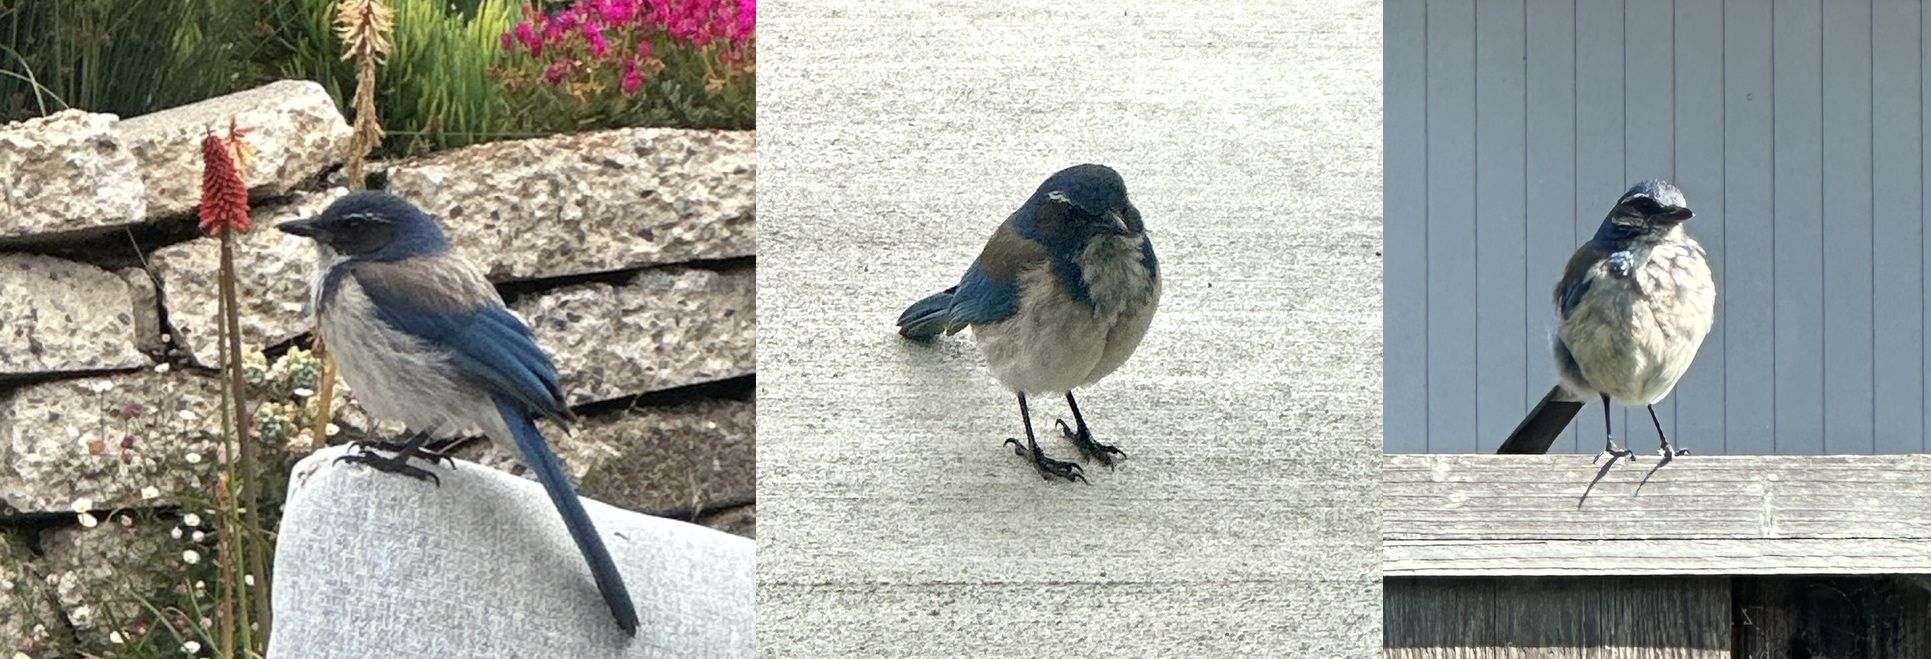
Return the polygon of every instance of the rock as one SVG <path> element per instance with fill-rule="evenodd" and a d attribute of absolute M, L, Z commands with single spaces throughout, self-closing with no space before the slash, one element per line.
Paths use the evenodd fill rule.
<path fill-rule="evenodd" d="M 139 347 L 159 339 L 157 331 L 151 338 L 141 333 L 156 330 L 155 306 L 141 307 L 129 284 L 114 273 L 86 264 L 24 253 L 5 253 L 0 258 L 0 312 L 0 378 L 30 374 L 139 368 L 150 363 Z"/>
<path fill-rule="evenodd" d="M 494 281 L 620 270 L 706 259 L 755 255 L 756 133 L 657 129 L 625 129 L 474 146 L 387 167 L 387 189 L 439 216 L 455 243 L 485 266 Z"/>
<path fill-rule="evenodd" d="M 309 297 L 309 281 L 315 258 L 315 242 L 272 229 L 279 222 L 315 215 L 347 190 L 336 188 L 320 192 L 295 194 L 285 202 L 252 209 L 253 229 L 238 235 L 235 257 L 242 342 L 245 349 L 259 349 L 282 342 L 309 329 L 305 312 Z M 178 340 L 200 365 L 213 367 L 219 363 L 219 241 L 209 236 L 159 249 L 150 256 L 150 264 L 166 292 L 169 320 L 179 334 Z"/>
<path fill-rule="evenodd" d="M 285 195 L 341 161 L 351 130 L 324 87 L 312 81 L 289 80 L 121 121 L 116 129 L 139 164 L 139 172 L 145 182 L 147 213 L 152 216 L 180 215 L 198 206 L 202 179 L 201 141 L 209 129 L 225 136 L 232 118 L 246 130 L 246 140 L 256 151 L 241 173 L 250 188 L 251 197 L 258 199 Z"/>
<path fill-rule="evenodd" d="M 755 405 L 749 402 L 720 400 L 696 402 L 661 408 L 641 407 L 606 415 L 584 418 L 578 433 L 571 437 L 546 426 L 545 433 L 569 474 L 577 480 L 580 494 L 629 510 L 684 519 L 703 516 L 710 511 L 742 506 L 755 500 Z M 466 444 L 457 456 L 529 477 L 527 469 L 516 468 L 520 460 L 484 441 Z M 741 529 L 713 526 L 736 534 Z"/>
<path fill-rule="evenodd" d="M 756 535 L 756 504 L 751 504 L 722 510 L 715 513 L 702 515 L 694 521 L 699 524 L 737 535 L 755 539 Z"/>
<path fill-rule="evenodd" d="M 595 284 L 572 285 L 515 300 L 511 307 L 531 324 L 540 343 L 553 354 L 570 403 L 581 404 L 755 373 L 756 359 L 755 273 L 750 267 L 719 272 L 684 267 L 640 271 L 623 285 Z"/>
<path fill-rule="evenodd" d="M 49 116 L 0 126 L 0 169 L 8 180 L 0 181 L 0 239 L 4 239 L 128 225 L 141 222 L 148 213 L 140 173 L 124 139 L 114 131 L 116 116 L 67 110 Z"/>
<path fill-rule="evenodd" d="M 0 516 L 24 513 L 72 511 L 77 500 L 87 499 L 95 509 L 112 509 L 144 501 L 143 488 L 169 494 L 186 489 L 203 492 L 210 486 L 221 425 L 219 385 L 213 378 L 194 374 L 145 370 L 136 373 L 34 384 L 0 392 Z"/>

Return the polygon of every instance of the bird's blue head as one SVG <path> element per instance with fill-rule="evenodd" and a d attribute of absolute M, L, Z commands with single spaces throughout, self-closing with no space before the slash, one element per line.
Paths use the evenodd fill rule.
<path fill-rule="evenodd" d="M 1623 242 L 1648 236 L 1659 237 L 1669 233 L 1694 216 L 1682 192 L 1674 185 L 1663 179 L 1647 179 L 1637 183 L 1625 192 L 1600 226 L 1595 239 L 1607 243 Z"/>
<path fill-rule="evenodd" d="M 1018 226 L 1022 234 L 1053 247 L 1076 249 L 1096 235 L 1139 236 L 1144 230 L 1140 213 L 1129 200 L 1122 177 L 1114 169 L 1098 164 L 1082 164 L 1059 171 L 1046 179 L 1021 209 Z"/>
<path fill-rule="evenodd" d="M 400 197 L 382 191 L 357 191 L 335 201 L 316 217 L 282 223 L 276 228 L 288 233 L 313 239 L 327 246 L 340 255 L 359 260 L 374 261 L 393 261 L 446 250 L 450 243 L 432 217 Z"/>

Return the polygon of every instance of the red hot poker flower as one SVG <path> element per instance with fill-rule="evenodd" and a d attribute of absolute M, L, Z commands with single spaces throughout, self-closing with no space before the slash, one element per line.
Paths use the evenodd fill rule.
<path fill-rule="evenodd" d="M 243 181 L 232 157 L 229 142 L 209 131 L 202 141 L 201 148 L 204 164 L 199 229 L 212 235 L 225 231 L 246 232 L 250 225 L 247 185 Z M 235 135 L 232 139 L 238 142 L 241 136 Z"/>

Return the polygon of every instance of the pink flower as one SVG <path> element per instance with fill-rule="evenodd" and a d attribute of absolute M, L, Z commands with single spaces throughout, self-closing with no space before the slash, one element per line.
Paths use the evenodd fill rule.
<path fill-rule="evenodd" d="M 541 78 L 544 83 L 552 85 L 558 85 L 564 76 L 570 70 L 572 63 L 570 60 L 561 60 L 551 64 L 546 68 Z"/>
<path fill-rule="evenodd" d="M 642 87 L 644 80 L 637 66 L 636 60 L 627 58 L 624 62 L 624 72 L 621 82 L 621 90 L 627 94 L 636 94 Z"/>
<path fill-rule="evenodd" d="M 649 40 L 639 41 L 637 49 L 637 54 L 640 59 L 649 59 L 653 56 L 654 50 L 653 45 Z"/>
<path fill-rule="evenodd" d="M 540 56 L 545 40 L 539 37 L 531 23 L 524 22 L 516 25 L 514 29 L 517 40 L 530 50 L 532 55 Z"/>
<path fill-rule="evenodd" d="M 591 54 L 598 58 L 603 58 L 608 54 L 609 48 L 601 29 L 597 23 L 584 23 L 582 30 L 589 45 Z"/>

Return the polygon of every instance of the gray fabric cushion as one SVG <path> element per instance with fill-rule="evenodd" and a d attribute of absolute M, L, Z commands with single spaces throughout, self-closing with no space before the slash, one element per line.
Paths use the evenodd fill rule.
<path fill-rule="evenodd" d="M 538 484 L 467 461 L 436 469 L 441 486 L 334 461 L 344 450 L 333 446 L 298 463 L 291 482 L 274 565 L 274 624 L 269 656 L 278 659 L 321 657 L 574 657 L 751 656 L 755 650 L 754 541 L 700 526 L 634 513 L 589 500 L 584 502 L 625 578 L 642 622 L 636 639 L 627 638 L 615 625 L 561 519 Z"/>

